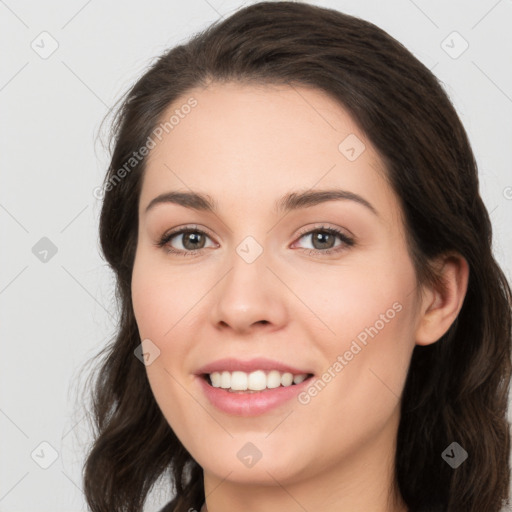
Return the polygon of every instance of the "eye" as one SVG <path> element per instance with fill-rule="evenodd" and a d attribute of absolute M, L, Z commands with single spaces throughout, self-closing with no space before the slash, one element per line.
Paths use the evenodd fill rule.
<path fill-rule="evenodd" d="M 210 239 L 210 236 L 204 231 L 194 226 L 183 227 L 176 229 L 163 235 L 156 245 L 161 248 L 165 247 L 168 253 L 184 256 L 195 256 L 200 251 L 205 248 L 206 239 Z M 305 248 L 308 254 L 323 255 L 340 252 L 351 246 L 356 245 L 354 239 L 350 237 L 340 230 L 332 227 L 318 226 L 315 229 L 305 230 L 300 234 L 299 240 L 303 238 L 309 237 L 313 245 L 312 249 Z M 175 248 L 172 243 L 173 239 L 177 239 L 182 248 Z M 335 245 L 337 237 L 342 243 Z"/>
<path fill-rule="evenodd" d="M 321 255 L 335 253 L 342 251 L 349 247 L 353 246 L 355 243 L 354 239 L 350 237 L 340 230 L 332 227 L 319 226 L 314 229 L 301 233 L 300 239 L 309 237 L 312 243 L 313 247 L 312 249 L 304 249 L 309 254 L 319 254 Z M 341 239 L 341 243 L 335 246 L 336 238 Z"/>
<path fill-rule="evenodd" d="M 160 247 L 166 247 L 166 252 L 184 256 L 193 256 L 205 247 L 205 239 L 210 237 L 206 232 L 194 226 L 184 227 L 164 234 L 157 244 Z M 171 241 L 175 238 L 180 241 L 179 243 L 184 248 L 176 248 L 171 245 Z"/>

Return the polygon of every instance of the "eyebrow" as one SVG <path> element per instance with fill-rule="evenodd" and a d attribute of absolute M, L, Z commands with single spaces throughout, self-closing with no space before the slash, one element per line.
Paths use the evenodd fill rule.
<path fill-rule="evenodd" d="M 377 216 L 379 215 L 373 205 L 361 196 L 352 192 L 340 189 L 327 189 L 325 190 L 317 190 L 295 191 L 289 193 L 277 200 L 274 206 L 274 212 L 277 214 L 299 209 L 311 207 L 325 202 L 337 200 L 347 200 L 352 201 L 364 206 Z M 170 191 L 162 194 L 152 199 L 146 208 L 146 213 L 157 205 L 169 203 L 180 205 L 187 208 L 202 211 L 218 213 L 218 205 L 209 195 L 196 192 L 180 192 Z"/>

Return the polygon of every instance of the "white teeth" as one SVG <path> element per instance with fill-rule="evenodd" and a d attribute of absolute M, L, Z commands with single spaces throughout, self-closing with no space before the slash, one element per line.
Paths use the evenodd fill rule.
<path fill-rule="evenodd" d="M 281 386 L 287 387 L 293 384 L 299 384 L 307 378 L 308 374 L 302 374 L 294 375 L 288 372 L 281 373 L 275 369 L 267 373 L 262 370 L 257 370 L 250 373 L 239 371 L 230 372 L 228 371 L 210 373 L 211 386 L 236 391 L 260 391 L 266 389 L 273 389 Z"/>
<path fill-rule="evenodd" d="M 279 371 L 273 370 L 268 373 L 267 378 L 267 382 L 266 386 L 271 389 L 279 387 L 281 384 L 281 375 Z"/>
<path fill-rule="evenodd" d="M 246 373 L 240 371 L 236 371 L 231 374 L 231 389 L 239 391 L 247 390 L 248 384 L 248 377 Z"/>
<path fill-rule="evenodd" d="M 247 387 L 252 390 L 262 390 L 266 388 L 267 382 L 266 376 L 264 372 L 260 370 L 253 372 L 249 374 Z"/>
<path fill-rule="evenodd" d="M 307 375 L 303 374 L 301 375 L 295 375 L 293 378 L 293 380 L 294 384 L 298 384 L 302 382 L 306 379 Z"/>
<path fill-rule="evenodd" d="M 211 374 L 210 373 L 210 377 L 213 388 L 214 387 L 224 387 L 222 386 L 221 386 L 222 380 L 222 376 L 219 372 L 215 372 Z"/>
<path fill-rule="evenodd" d="M 281 385 L 286 386 L 290 386 L 293 382 L 293 374 L 289 373 L 283 373 L 281 377 Z"/>
<path fill-rule="evenodd" d="M 230 388 L 231 384 L 231 376 L 230 372 L 224 371 L 223 373 L 222 371 L 221 378 L 220 387 L 225 388 L 225 389 Z"/>

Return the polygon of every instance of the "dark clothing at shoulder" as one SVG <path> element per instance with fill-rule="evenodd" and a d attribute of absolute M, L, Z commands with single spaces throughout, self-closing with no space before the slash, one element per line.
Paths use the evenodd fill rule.
<path fill-rule="evenodd" d="M 162 508 L 159 512 L 174 512 L 175 507 L 176 503 L 176 499 L 173 499 Z"/>
<path fill-rule="evenodd" d="M 177 499 L 176 497 L 168 503 L 161 509 L 160 508 L 159 512 L 174 512 L 177 504 Z M 201 509 L 202 505 L 197 507 L 190 506 L 190 509 L 186 509 L 191 511 L 189 512 L 197 512 Z"/>

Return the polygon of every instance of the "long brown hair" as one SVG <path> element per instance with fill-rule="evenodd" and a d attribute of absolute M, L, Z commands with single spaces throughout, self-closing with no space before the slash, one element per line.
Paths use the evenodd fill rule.
<path fill-rule="evenodd" d="M 415 347 L 403 394 L 396 452 L 396 480 L 401 495 L 411 511 L 422 512 L 435 509 L 450 512 L 498 512 L 508 501 L 510 471 L 509 462 L 510 432 L 506 414 L 511 372 L 512 303 L 510 286 L 492 254 L 492 230 L 489 216 L 480 196 L 476 162 L 465 131 L 449 99 L 435 76 L 395 39 L 371 23 L 333 10 L 296 2 L 261 2 L 240 10 L 161 56 L 126 94 L 114 121 L 112 157 L 107 174 L 100 223 L 100 238 L 103 254 L 115 274 L 120 312 L 118 331 L 111 343 L 104 349 L 92 392 L 95 439 L 84 465 L 84 490 L 92 512 L 141 512 L 149 491 L 160 477 L 166 477 L 175 490 L 174 511 L 199 508 L 204 499 L 203 472 L 171 430 L 152 395 L 144 366 L 133 354 L 141 342 L 133 312 L 130 287 L 137 239 L 139 197 L 146 157 L 120 178 L 119 171 L 146 142 L 169 105 L 195 87 L 230 81 L 311 86 L 327 93 L 347 109 L 379 153 L 387 169 L 386 177 L 399 198 L 407 229 L 408 247 L 420 284 L 437 282 L 438 278 L 431 264 L 433 258 L 449 251 L 456 251 L 468 261 L 470 272 L 467 292 L 460 314 L 442 339 L 427 347 Z M 468 461 L 453 470 L 440 455 L 455 440 L 469 453 Z"/>

